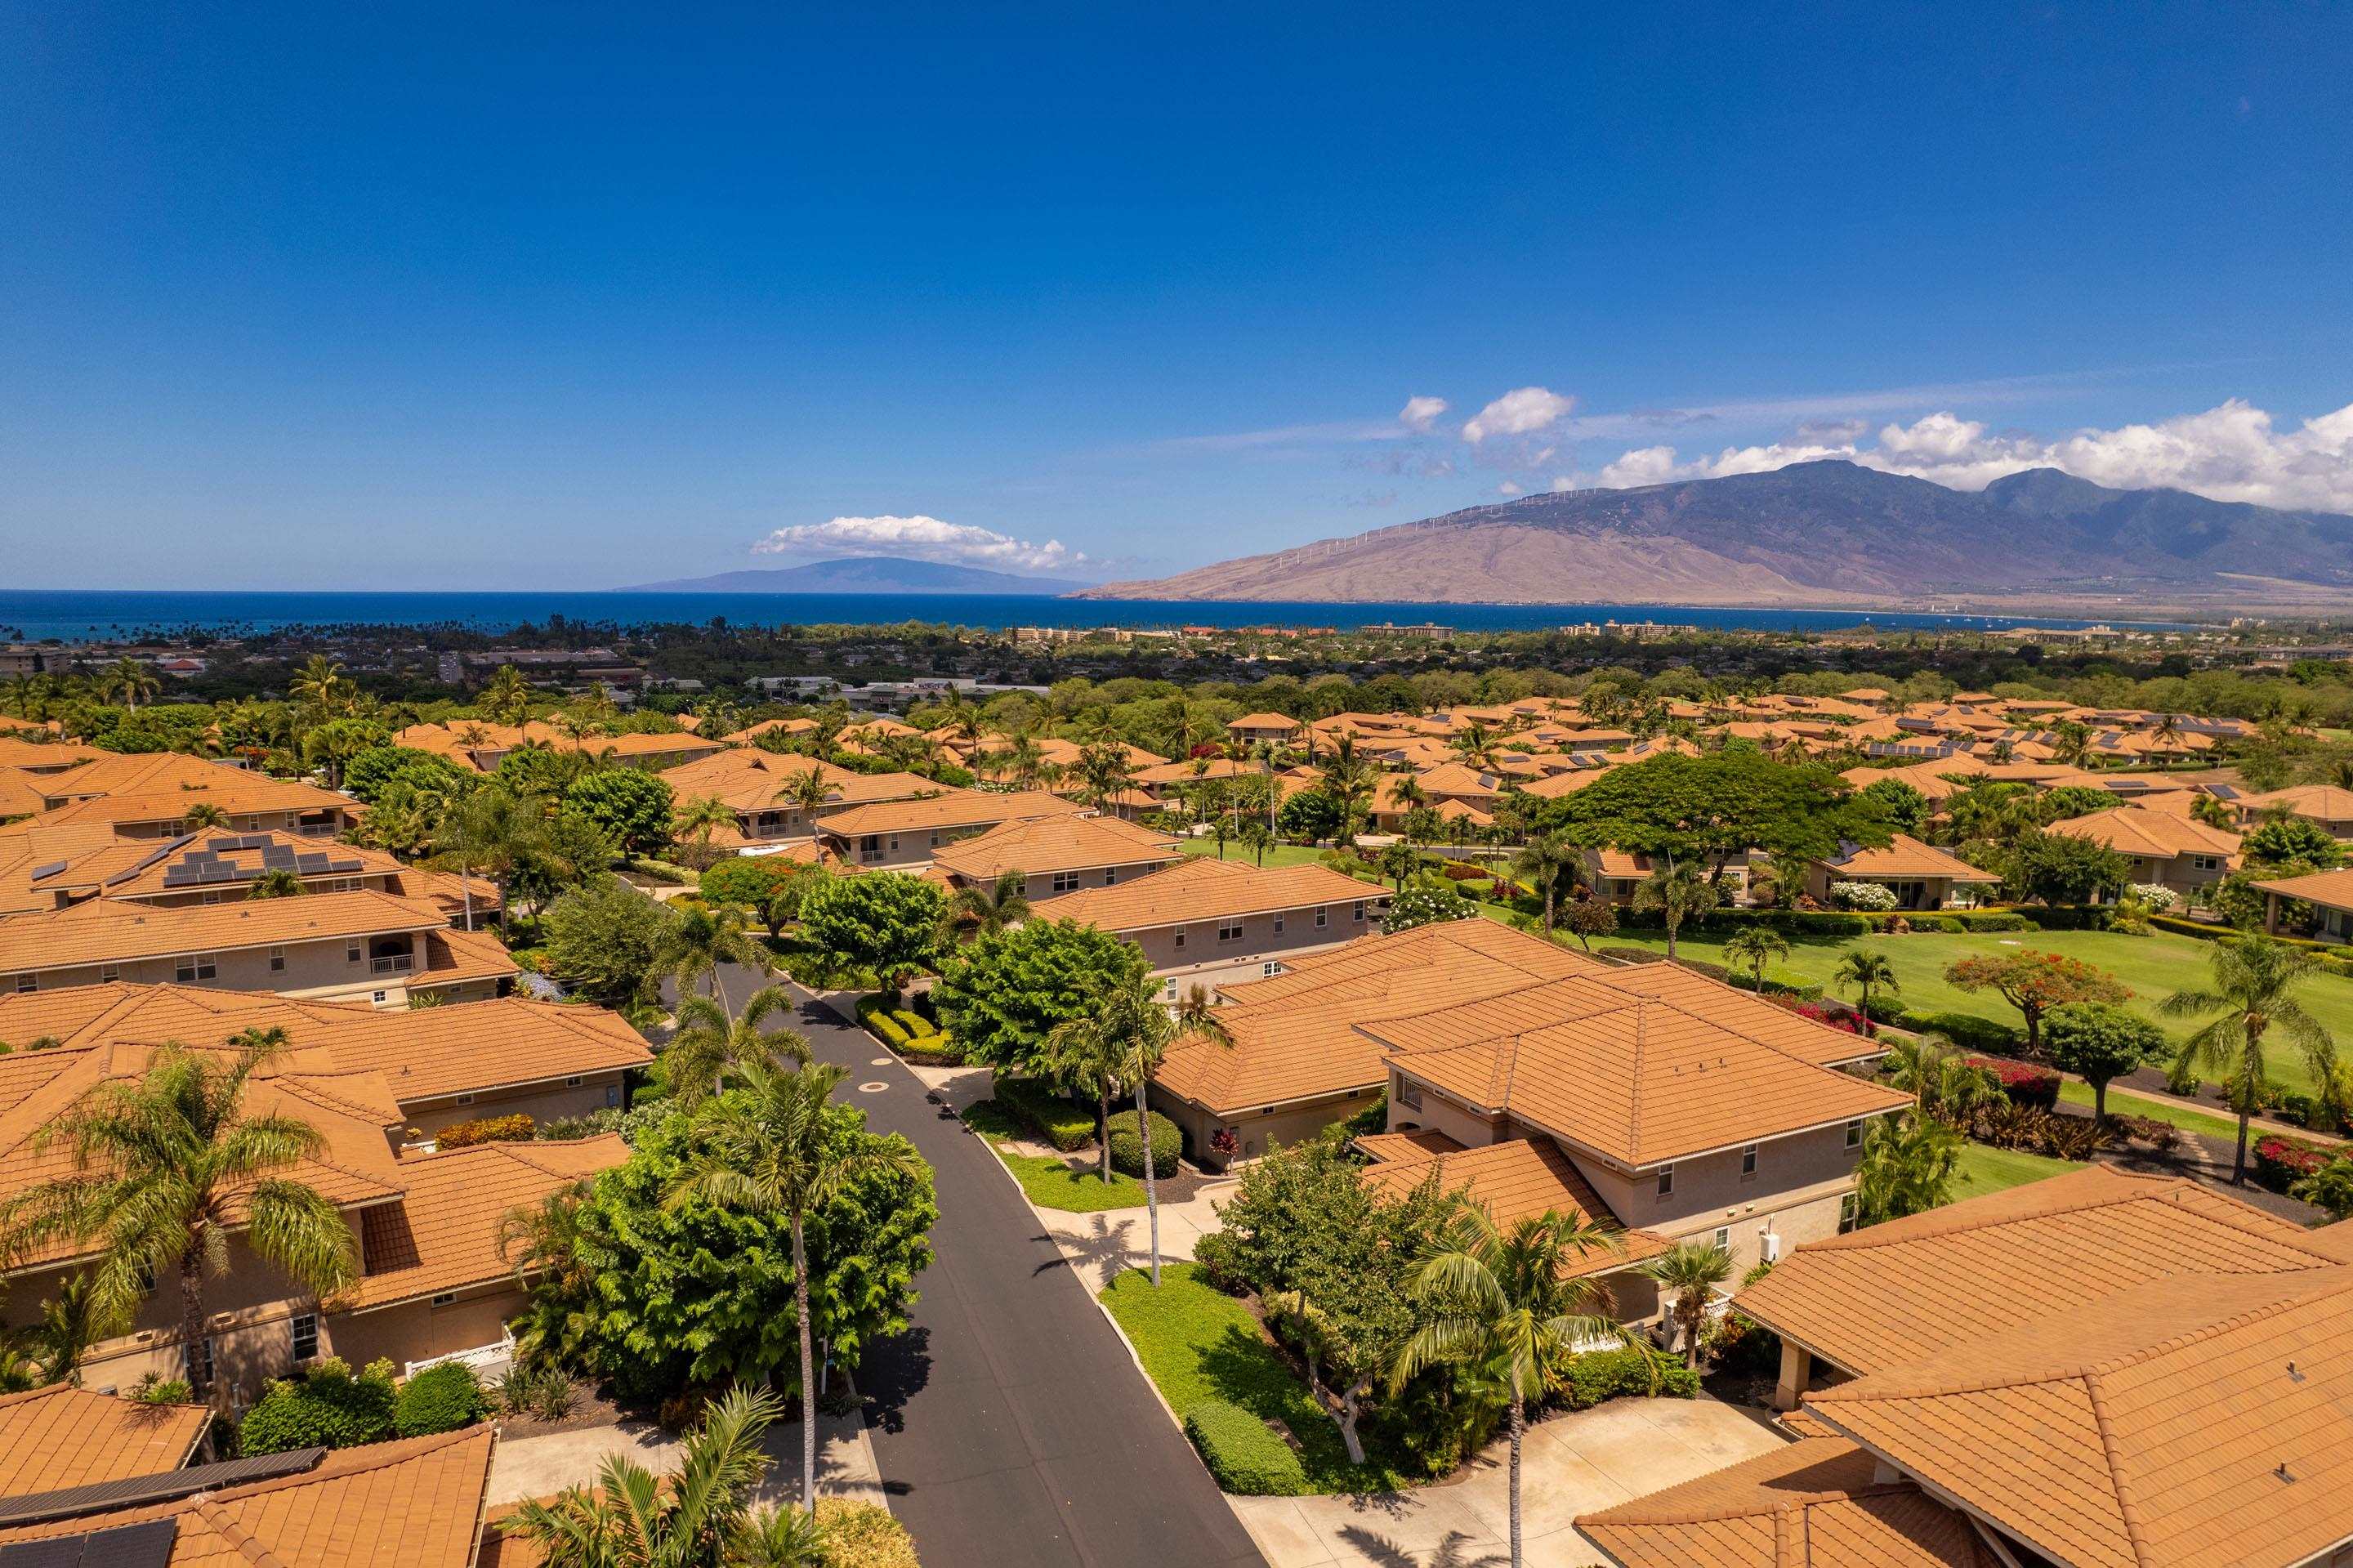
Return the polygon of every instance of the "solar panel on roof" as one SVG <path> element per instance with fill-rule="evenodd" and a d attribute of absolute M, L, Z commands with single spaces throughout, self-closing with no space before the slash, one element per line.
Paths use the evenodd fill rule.
<path fill-rule="evenodd" d="M 0 1546 L 0 1568 L 167 1568 L 176 1540 L 176 1520 L 169 1518 Z"/>
<path fill-rule="evenodd" d="M 297 852 L 290 845 L 272 843 L 262 849 L 261 863 L 265 869 L 291 869 L 298 860 Z"/>
<path fill-rule="evenodd" d="M 168 1501 L 204 1491 L 214 1491 L 307 1471 L 316 1467 L 328 1451 L 320 1446 L 176 1469 L 79 1487 L 0 1498 L 0 1526 L 24 1525 Z"/>
<path fill-rule="evenodd" d="M 70 863 L 62 860 L 37 867 L 31 874 L 33 880 L 37 881 L 58 874 L 65 870 Z"/>

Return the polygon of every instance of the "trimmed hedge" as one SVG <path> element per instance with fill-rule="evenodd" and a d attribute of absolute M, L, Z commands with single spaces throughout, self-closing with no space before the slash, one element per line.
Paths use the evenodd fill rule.
<path fill-rule="evenodd" d="M 239 1451 L 246 1457 L 310 1447 L 342 1448 L 385 1440 L 393 1436 L 396 1398 L 390 1361 L 375 1361 L 354 1376 L 341 1359 L 330 1358 L 318 1362 L 301 1379 L 270 1381 L 261 1400 L 243 1419 L 238 1430 Z"/>
<path fill-rule="evenodd" d="M 1048 1144 L 1061 1152 L 1075 1152 L 1095 1143 L 1096 1119 L 1094 1108 L 1078 1106 L 1033 1080 L 1001 1075 L 995 1081 L 994 1098 L 1033 1129 Z"/>
<path fill-rule="evenodd" d="M 1695 1398 L 1700 1389 L 1700 1373 L 1672 1359 L 1648 1355 L 1637 1349 L 1627 1348 L 1573 1355 L 1556 1372 L 1555 1380 L 1561 1401 L 1570 1410 L 1583 1410 L 1620 1396 Z"/>
<path fill-rule="evenodd" d="M 2061 1092 L 2062 1075 L 2050 1068 L 2009 1059 L 1971 1054 L 1963 1058 L 1965 1065 L 1991 1071 L 2013 1107 L 2053 1110 Z"/>
<path fill-rule="evenodd" d="M 403 1438 L 441 1434 L 470 1425 L 485 1414 L 485 1400 L 472 1369 L 459 1362 L 446 1362 L 417 1374 L 398 1389 L 392 1410 L 395 1434 Z"/>
<path fill-rule="evenodd" d="M 1222 1400 L 1204 1399 L 1184 1416 L 1184 1430 L 1212 1476 L 1226 1493 L 1245 1496 L 1303 1496 L 1308 1489 L 1303 1468 L 1296 1453 L 1261 1420 L 1240 1406 Z"/>
<path fill-rule="evenodd" d="M 1754 976 L 1746 972 L 1734 972 L 1725 977 L 1728 983 L 1737 989 L 1759 991 L 1764 995 L 1787 997 L 1804 1001 L 1818 1001 L 1824 996 L 1824 988 L 1798 972 L 1783 969 L 1774 969 L 1767 971 L 1760 987 Z"/>
<path fill-rule="evenodd" d="M 1894 1020 L 1896 1026 L 1914 1033 L 1940 1034 L 1965 1051 L 1991 1054 L 2004 1054 L 2016 1049 L 2024 1041 L 2022 1029 L 1973 1014 L 1949 1012 L 1929 1013 L 1905 1011 Z"/>
<path fill-rule="evenodd" d="M 1131 1106 L 1123 1111 L 1115 1109 L 1111 1126 L 1110 1154 L 1112 1168 L 1118 1173 L 1139 1178 L 1143 1175 L 1143 1150 Z M 1164 1179 L 1176 1175 L 1181 1152 L 1181 1133 L 1174 1122 L 1156 1111 L 1147 1112 L 1152 1132 L 1154 1176 Z"/>
<path fill-rule="evenodd" d="M 451 1124 L 434 1135 L 439 1148 L 446 1150 L 501 1142 L 522 1142 L 534 1140 L 535 1121 L 529 1114 L 518 1113 L 511 1115 L 480 1118 Z"/>

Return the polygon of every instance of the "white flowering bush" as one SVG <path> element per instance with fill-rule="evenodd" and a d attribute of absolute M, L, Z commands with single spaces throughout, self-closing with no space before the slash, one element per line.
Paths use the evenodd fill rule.
<path fill-rule="evenodd" d="M 2129 897 L 2142 906 L 2146 913 L 2161 914 L 2169 912 L 2179 902 L 2178 895 L 2172 890 L 2160 885 L 2149 884 L 2137 884 L 2130 888 Z"/>
<path fill-rule="evenodd" d="M 1893 911 L 1897 906 L 1897 895 L 1892 888 L 1879 883 L 1839 880 L 1831 884 L 1829 890 L 1832 904 L 1841 909 L 1875 912 Z"/>

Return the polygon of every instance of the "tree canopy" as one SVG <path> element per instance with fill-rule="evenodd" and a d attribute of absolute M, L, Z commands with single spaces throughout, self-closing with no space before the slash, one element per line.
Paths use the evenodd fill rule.
<path fill-rule="evenodd" d="M 1008 931 L 983 936 L 948 959 L 934 993 L 943 1022 L 969 1059 L 1020 1073 L 1044 1075 L 1049 1034 L 1056 1025 L 1087 1012 L 1112 988 L 1127 983 L 1148 968 L 1141 951 L 1113 934 L 1069 921 L 1034 919 Z"/>
<path fill-rule="evenodd" d="M 1857 796 L 1835 772 L 1817 763 L 1780 763 L 1752 748 L 1737 747 L 1698 757 L 1667 754 L 1609 770 L 1592 783 L 1560 800 L 1546 803 L 1536 812 L 1540 828 L 1556 827 L 1584 847 L 1614 847 L 1630 853 L 1706 861 L 1712 870 L 1743 850 L 1757 849 L 1799 861 L 1830 856 L 1843 841 L 1880 847 L 1890 841 L 1889 806 L 1883 798 Z"/>

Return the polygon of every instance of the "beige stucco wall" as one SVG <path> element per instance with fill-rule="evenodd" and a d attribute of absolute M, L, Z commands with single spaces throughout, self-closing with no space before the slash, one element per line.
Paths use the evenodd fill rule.
<path fill-rule="evenodd" d="M 1324 906 L 1324 925 L 1315 924 L 1316 906 L 1242 917 L 1240 938 L 1220 942 L 1218 919 L 1193 922 L 1180 927 L 1162 927 L 1120 931 L 1120 935 L 1141 948 L 1155 975 L 1181 977 L 1187 985 L 1215 980 L 1253 979 L 1265 961 L 1329 948 L 1377 931 L 1385 893 L 1366 886 L 1366 899 Z"/>
<path fill-rule="evenodd" d="M 1433 1089 L 1409 1085 L 1392 1070 L 1388 1088 L 1388 1129 L 1427 1129 L 1440 1132 L 1468 1147 L 1483 1147 L 1509 1136 L 1483 1114 L 1454 1101 Z M 1419 1099 L 1419 1106 L 1409 1103 L 1409 1097 Z"/>
<path fill-rule="evenodd" d="M 393 993 L 388 1001 L 404 1001 L 410 973 L 375 974 L 370 962 L 370 938 L 358 939 L 359 959 L 352 960 L 344 938 L 283 944 L 281 967 L 274 967 L 270 949 L 260 948 L 208 953 L 215 975 L 192 982 L 220 990 L 237 991 L 275 991 L 292 995 L 329 999 L 365 998 L 380 988 Z M 35 970 L 38 990 L 52 990 L 99 983 L 111 978 L 129 983 L 167 983 L 177 979 L 179 954 L 122 962 L 113 966 L 89 965 Z M 379 940 L 407 941 L 414 956 L 421 958 L 425 937 L 419 933 Z M 0 978 L 0 985 L 14 986 L 14 976 Z"/>
<path fill-rule="evenodd" d="M 622 1074 L 617 1070 L 583 1075 L 578 1086 L 558 1083 L 521 1087 L 511 1091 L 476 1094 L 470 1103 L 459 1104 L 453 1096 L 401 1103 L 407 1125 L 429 1136 L 452 1123 L 526 1113 L 539 1124 L 620 1104 Z"/>
<path fill-rule="evenodd" d="M 413 1301 L 368 1312 L 339 1314 L 326 1319 L 322 1351 L 341 1356 L 356 1367 L 381 1357 L 393 1361 L 396 1373 L 405 1372 L 406 1363 L 499 1343 L 508 1320 L 522 1311 L 523 1293 L 510 1281 L 456 1293 L 455 1301 L 436 1307 L 428 1300 Z"/>
<path fill-rule="evenodd" d="M 1314 1138 L 1324 1128 L 1361 1110 L 1378 1090 L 1369 1087 L 1352 1094 L 1340 1094 L 1297 1104 L 1216 1113 L 1163 1092 L 1154 1102 L 1155 1107 L 1184 1129 L 1188 1157 L 1205 1169 L 1223 1170 L 1231 1162 L 1262 1158 L 1277 1146 L 1290 1147 Z M 1209 1140 L 1220 1127 L 1234 1130 L 1239 1147 L 1231 1160 L 1216 1153 Z"/>

